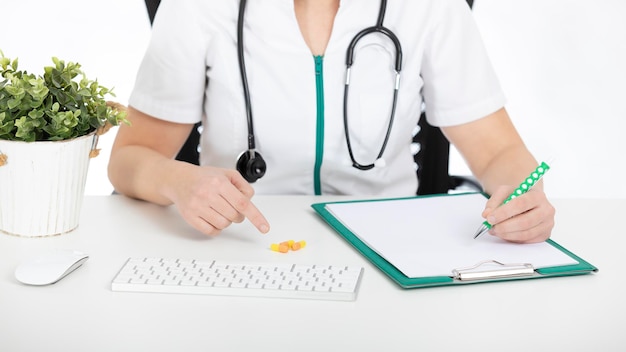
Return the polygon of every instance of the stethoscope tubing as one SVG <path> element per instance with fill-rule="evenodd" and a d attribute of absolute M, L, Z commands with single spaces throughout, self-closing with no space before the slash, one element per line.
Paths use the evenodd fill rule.
<path fill-rule="evenodd" d="M 348 118 L 348 100 L 351 72 L 351 68 L 354 62 L 355 54 L 355 49 L 359 41 L 364 37 L 370 34 L 377 33 L 383 34 L 393 42 L 395 49 L 395 62 L 394 66 L 395 74 L 395 82 L 394 86 L 392 108 L 390 114 L 388 127 L 382 145 L 375 160 L 381 159 L 383 155 L 390 137 L 396 111 L 402 66 L 402 50 L 400 41 L 394 33 L 383 25 L 384 16 L 386 9 L 387 0 L 381 0 L 381 5 L 376 25 L 362 30 L 351 40 L 346 53 L 346 75 L 344 91 L 343 108 L 343 118 L 346 143 L 352 166 L 360 170 L 370 170 L 376 166 L 376 162 L 364 165 L 356 161 L 352 148 L 350 138 Z"/>
<path fill-rule="evenodd" d="M 379 12 L 376 25 L 371 27 L 366 28 L 357 33 L 348 46 L 346 54 L 346 75 L 343 104 L 343 115 L 345 136 L 348 152 L 352 162 L 352 166 L 360 170 L 370 170 L 377 164 L 375 163 L 364 165 L 357 162 L 354 156 L 350 139 L 348 120 L 348 100 L 351 68 L 354 62 L 355 54 L 355 49 L 359 41 L 364 37 L 373 33 L 381 33 L 393 42 L 395 49 L 395 61 L 394 65 L 395 75 L 395 80 L 392 106 L 388 126 L 383 143 L 375 160 L 381 159 L 383 155 L 390 137 L 396 111 L 400 81 L 400 75 L 402 68 L 402 50 L 400 41 L 394 33 L 383 25 L 384 17 L 386 11 L 387 1 L 381 0 Z M 237 49 L 239 68 L 243 89 L 248 129 L 248 151 L 253 157 L 255 153 L 255 140 L 251 102 L 245 66 L 243 28 L 246 0 L 240 0 L 237 29 Z"/>
<path fill-rule="evenodd" d="M 243 42 L 244 43 L 243 31 L 244 17 L 246 4 L 246 0 L 240 0 L 240 4 L 238 16 L 237 33 L 237 49 L 239 68 L 243 89 L 246 112 L 248 131 L 248 150 L 253 154 L 256 147 L 255 146 L 255 138 L 253 122 L 253 117 L 251 105 L 251 101 L 245 65 L 244 50 Z"/>

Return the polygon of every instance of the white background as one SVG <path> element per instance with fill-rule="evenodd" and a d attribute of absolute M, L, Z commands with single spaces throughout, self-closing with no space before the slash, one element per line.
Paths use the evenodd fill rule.
<path fill-rule="evenodd" d="M 626 198 L 626 188 L 622 185 L 625 168 L 623 154 L 626 150 L 626 137 L 621 133 L 626 125 L 626 16 L 626 0 L 586 0 L 475 0 L 474 14 L 508 99 L 508 110 L 520 132 L 538 159 L 553 159 L 553 168 L 545 178 L 547 196 L 563 198 Z M 20 67 L 39 74 L 42 66 L 49 65 L 51 56 L 81 63 L 89 79 L 97 79 L 103 86 L 114 87 L 119 102 L 126 103 L 134 81 L 134 77 L 150 34 L 150 27 L 143 0 L 58 0 L 52 1 L 30 0 L 0 0 L 0 48 L 9 58 L 19 57 Z M 112 188 L 106 176 L 106 166 L 115 129 L 100 139 L 101 155 L 91 161 L 86 191 L 90 195 L 111 194 Z M 451 162 L 451 171 L 467 175 L 467 168 L 455 152 Z"/>

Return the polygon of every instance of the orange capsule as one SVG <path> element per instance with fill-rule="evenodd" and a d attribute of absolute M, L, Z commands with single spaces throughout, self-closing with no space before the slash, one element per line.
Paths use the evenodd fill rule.
<path fill-rule="evenodd" d="M 288 247 L 290 249 L 292 249 L 292 247 L 295 241 L 293 240 L 290 240 L 282 242 L 281 241 L 280 245 L 284 245 Z"/>
<path fill-rule="evenodd" d="M 306 241 L 302 240 L 294 243 L 291 248 L 294 251 L 296 251 L 305 247 L 306 245 Z"/>
<path fill-rule="evenodd" d="M 287 245 L 280 243 L 282 244 L 271 244 L 270 249 L 273 251 L 284 253 L 285 253 L 289 251 L 289 247 Z"/>

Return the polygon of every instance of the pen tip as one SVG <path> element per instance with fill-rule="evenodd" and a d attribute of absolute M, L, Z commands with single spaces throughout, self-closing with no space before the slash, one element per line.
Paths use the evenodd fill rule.
<path fill-rule="evenodd" d="M 488 228 L 482 224 L 475 233 L 473 238 L 475 239 L 482 235 Z"/>

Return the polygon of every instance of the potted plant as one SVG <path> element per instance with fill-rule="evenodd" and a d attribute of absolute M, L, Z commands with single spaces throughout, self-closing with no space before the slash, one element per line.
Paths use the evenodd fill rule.
<path fill-rule="evenodd" d="M 125 109 L 114 103 L 107 103 L 106 96 L 115 96 L 111 89 L 101 86 L 97 81 L 89 80 L 81 69 L 80 64 L 52 58 L 53 65 L 45 67 L 42 75 L 36 75 L 18 69 L 18 59 L 10 60 L 0 50 L 0 231 L 21 236 L 47 236 L 69 232 L 77 227 L 83 198 L 89 160 L 98 154 L 97 144 L 98 136 L 105 132 L 111 127 L 127 121 Z"/>

